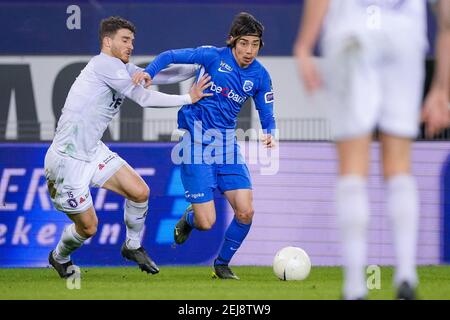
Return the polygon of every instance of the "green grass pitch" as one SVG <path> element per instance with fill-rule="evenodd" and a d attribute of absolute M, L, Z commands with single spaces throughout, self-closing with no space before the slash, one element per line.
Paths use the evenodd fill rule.
<path fill-rule="evenodd" d="M 80 289 L 68 290 L 65 280 L 59 278 L 54 270 L 45 268 L 39 269 L 0 269 L 0 299 L 90 299 L 137 299 L 170 300 L 174 299 L 187 300 L 300 300 L 339 299 L 342 279 L 342 270 L 338 267 L 313 267 L 308 278 L 302 281 L 280 281 L 273 274 L 271 267 L 242 266 L 233 268 L 236 274 L 240 276 L 241 281 L 211 279 L 211 267 L 162 266 L 159 275 L 148 275 L 135 268 L 130 267 L 118 268 L 82 268 L 81 285 Z M 418 294 L 420 299 L 450 299 L 450 266 L 424 266 L 419 268 L 420 284 Z M 381 288 L 370 290 L 369 299 L 393 299 L 392 267 L 381 267 Z"/>

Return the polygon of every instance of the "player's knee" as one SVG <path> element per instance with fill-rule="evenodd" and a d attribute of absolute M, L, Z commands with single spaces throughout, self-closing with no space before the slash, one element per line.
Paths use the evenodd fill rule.
<path fill-rule="evenodd" d="M 201 222 L 203 223 L 196 224 L 196 228 L 201 231 L 207 231 L 211 229 L 213 225 L 214 224 L 212 224 L 208 222 Z"/>
<path fill-rule="evenodd" d="M 140 203 L 148 201 L 150 193 L 150 189 L 149 188 L 146 184 L 142 184 L 142 185 L 136 187 L 135 191 L 133 193 L 130 197 L 130 200 L 134 202 Z"/>
<path fill-rule="evenodd" d="M 94 236 L 96 234 L 97 230 L 97 224 L 93 224 L 93 225 L 83 227 L 82 230 L 83 235 L 82 236 L 86 238 L 90 238 Z"/>
<path fill-rule="evenodd" d="M 206 220 L 196 221 L 195 220 L 196 228 L 202 231 L 206 231 L 211 229 L 215 223 L 215 219 L 204 219 Z"/>
<path fill-rule="evenodd" d="M 254 209 L 251 207 L 248 208 L 244 210 L 237 210 L 235 213 L 236 219 L 241 223 L 248 224 L 252 222 L 252 220 L 254 213 Z"/>

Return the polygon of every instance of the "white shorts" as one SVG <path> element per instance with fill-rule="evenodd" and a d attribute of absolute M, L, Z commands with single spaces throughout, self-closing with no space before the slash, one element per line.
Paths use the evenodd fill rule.
<path fill-rule="evenodd" d="M 90 193 L 90 187 L 102 187 L 104 183 L 118 171 L 118 170 L 127 162 L 115 153 L 109 150 L 107 146 L 101 143 L 96 153 L 94 160 L 88 162 L 80 160 L 58 153 L 53 146 L 50 146 L 45 157 L 45 173 L 47 184 L 51 199 L 56 209 L 67 214 L 75 214 L 83 212 L 93 205 L 92 197 Z"/>
<path fill-rule="evenodd" d="M 335 40 L 324 47 L 324 81 L 330 107 L 330 114 L 332 134 L 335 140 L 345 140 L 370 134 L 377 126 L 382 132 L 396 136 L 410 138 L 415 138 L 418 133 L 421 102 L 423 93 L 425 52 L 424 47 L 417 42 L 409 43 L 403 39 L 397 42 L 381 37 L 377 39 L 360 39 L 355 36 Z"/>

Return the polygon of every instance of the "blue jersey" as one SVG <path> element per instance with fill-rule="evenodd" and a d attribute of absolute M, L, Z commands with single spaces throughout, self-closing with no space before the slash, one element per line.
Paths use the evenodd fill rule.
<path fill-rule="evenodd" d="M 231 132 L 234 137 L 238 113 L 249 97 L 253 98 L 259 114 L 261 125 L 265 132 L 271 133 L 275 128 L 275 120 L 273 114 L 273 104 L 274 98 L 270 76 L 264 67 L 256 59 L 246 68 L 240 67 L 235 60 L 230 47 L 219 48 L 208 46 L 192 49 L 183 49 L 167 51 L 157 56 L 153 62 L 149 64 L 145 70 L 152 78 L 160 71 L 171 63 L 177 63 L 200 64 L 202 68 L 199 77 L 205 72 L 211 76 L 212 85 L 204 93 L 212 92 L 213 96 L 204 98 L 193 104 L 183 106 L 178 113 L 178 125 L 180 129 L 187 129 L 194 137 L 194 121 L 201 121 L 203 134 L 207 129 L 218 129 L 228 140 Z"/>

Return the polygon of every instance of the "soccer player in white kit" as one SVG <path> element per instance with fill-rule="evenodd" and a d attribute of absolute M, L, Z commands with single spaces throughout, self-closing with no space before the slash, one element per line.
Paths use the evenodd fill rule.
<path fill-rule="evenodd" d="M 382 148 L 383 172 L 387 190 L 387 210 L 392 226 L 396 257 L 394 283 L 397 289 L 397 299 L 414 299 L 418 279 L 416 269 L 416 249 L 419 212 L 419 199 L 415 179 L 411 176 L 410 159 L 411 142 L 418 134 L 424 75 L 424 63 L 427 46 L 426 31 L 426 0 L 307 0 L 299 33 L 294 50 L 305 87 L 310 92 L 323 86 L 328 94 L 334 138 L 336 142 L 339 161 L 339 175 L 336 187 L 336 208 L 343 249 L 344 279 L 343 298 L 348 299 L 363 299 L 367 297 L 365 266 L 367 255 L 367 231 L 369 212 L 369 202 L 367 192 L 367 178 L 369 167 L 369 154 L 373 131 L 378 126 Z M 323 73 L 321 76 L 313 60 L 313 51 L 322 26 L 323 30 L 321 41 L 324 59 Z M 433 106 L 428 108 L 435 116 L 439 108 Z M 432 121 L 436 125 L 436 116 Z"/>
<path fill-rule="evenodd" d="M 110 17 L 101 21 L 100 29 L 101 53 L 90 60 L 71 87 L 59 120 L 55 136 L 45 158 L 45 171 L 48 188 L 52 201 L 56 209 L 67 214 L 73 223 L 64 229 L 62 236 L 56 247 L 49 255 L 49 262 L 63 279 L 69 277 L 74 271 L 68 268 L 73 265 L 70 254 L 96 233 L 98 221 L 89 188 L 91 186 L 104 188 L 125 196 L 124 217 L 126 228 L 126 240 L 120 249 L 124 258 L 136 262 L 142 270 L 154 274 L 160 271 L 141 245 L 140 239 L 148 209 L 149 188 L 141 177 L 119 156 L 110 150 L 100 140 L 109 123 L 119 111 L 124 98 L 128 97 L 143 107 L 159 106 L 171 107 L 194 103 L 203 97 L 211 95 L 202 93 L 209 85 L 207 75 L 194 85 L 189 93 L 184 95 L 169 95 L 146 89 L 151 84 L 147 77 L 143 83 L 137 85 L 132 82 L 131 76 L 144 70 L 128 62 L 132 51 L 135 29 L 134 25 L 128 21 L 119 17 Z M 196 71 L 191 65 L 167 69 L 159 79 L 154 78 L 152 84 L 171 83 L 178 82 L 192 77 Z"/>

